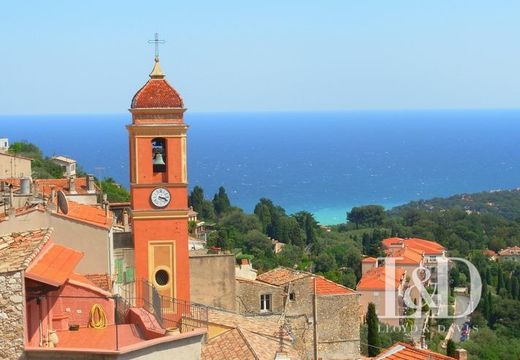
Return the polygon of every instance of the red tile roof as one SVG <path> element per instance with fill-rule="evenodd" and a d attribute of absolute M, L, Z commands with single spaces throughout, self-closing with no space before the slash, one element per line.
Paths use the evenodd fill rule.
<path fill-rule="evenodd" d="M 58 244 L 52 244 L 38 256 L 36 258 L 28 268 L 25 274 L 26 277 L 37 281 L 55 286 L 60 286 L 66 282 L 83 256 L 83 253 L 63 246 Z"/>
<path fill-rule="evenodd" d="M 355 293 L 355 291 L 342 285 L 336 283 L 321 276 L 316 276 L 316 295 L 331 295 L 350 294 Z"/>
<path fill-rule="evenodd" d="M 404 239 L 395 237 L 382 240 L 382 244 L 384 248 L 388 249 L 400 245 L 403 247 L 407 247 L 414 250 L 419 253 L 423 253 L 426 255 L 441 255 L 445 251 L 444 247 L 436 242 L 428 240 L 417 238 L 410 238 Z"/>
<path fill-rule="evenodd" d="M 105 273 L 106 274 L 86 274 L 83 276 L 96 286 L 106 291 L 111 291 L 112 284 L 111 283 L 110 277 L 109 275 Z"/>
<path fill-rule="evenodd" d="M 395 265 L 418 265 L 422 262 L 423 257 L 422 253 L 420 253 L 410 248 L 406 247 L 404 248 L 391 248 L 386 251 L 387 257 L 395 258 Z"/>
<path fill-rule="evenodd" d="M 366 258 L 362 259 L 362 263 L 373 263 L 377 262 L 377 259 L 373 257 L 364 257 Z"/>
<path fill-rule="evenodd" d="M 405 343 L 400 342 L 395 344 L 386 350 L 382 353 L 375 357 L 375 360 L 439 360 L 453 360 L 453 358 L 437 353 L 427 350 L 417 349 L 410 345 Z"/>
<path fill-rule="evenodd" d="M 520 247 L 516 246 L 512 247 L 511 247 L 501 250 L 499 253 L 500 256 L 520 256 Z"/>
<path fill-rule="evenodd" d="M 33 179 L 36 184 L 38 191 L 39 192 L 45 195 L 50 195 L 52 187 L 54 187 L 56 191 L 60 190 L 64 191 L 66 195 L 71 195 L 69 185 L 69 179 L 65 178 L 58 179 Z M 75 179 L 75 188 L 76 194 L 89 194 L 87 186 L 87 180 L 85 177 L 81 178 L 79 177 Z M 100 191 L 97 185 L 94 183 L 94 187 L 96 194 Z"/>
<path fill-rule="evenodd" d="M 278 286 L 286 284 L 286 283 L 301 279 L 310 276 L 311 274 L 306 272 L 298 271 L 291 269 L 283 267 L 278 267 L 274 269 L 264 273 L 257 276 L 257 280 L 268 283 L 272 285 Z"/>
<path fill-rule="evenodd" d="M 385 291 L 387 283 L 386 272 L 386 266 L 371 269 L 364 274 L 358 283 L 356 287 L 356 291 Z M 390 288 L 396 289 L 398 288 L 402 278 L 405 273 L 405 269 L 397 267 L 399 268 L 395 268 L 395 278 L 394 276 L 395 284 L 389 284 Z"/>
<path fill-rule="evenodd" d="M 254 360 L 258 359 L 244 337 L 241 331 L 237 328 L 229 330 L 207 341 L 207 343 L 203 346 L 201 357 L 204 360 L 218 360 L 222 359 L 237 360 L 247 360 L 249 359 Z"/>
<path fill-rule="evenodd" d="M 444 247 L 436 242 L 428 240 L 417 238 L 409 238 L 404 240 L 404 245 L 418 252 L 422 252 L 426 255 L 441 255 L 445 251 L 445 247 Z"/>
<path fill-rule="evenodd" d="M 154 79 L 152 78 L 136 93 L 131 102 L 131 108 L 183 108 L 183 101 L 178 92 L 164 79 Z"/>
<path fill-rule="evenodd" d="M 283 267 L 279 267 L 257 276 L 256 281 L 264 282 L 265 283 L 276 286 L 281 286 L 285 284 L 309 277 L 314 277 L 316 280 L 316 294 L 321 295 L 337 295 L 355 293 L 355 291 L 344 286 L 336 283 L 327 279 L 322 276 L 306 272 Z"/>
<path fill-rule="evenodd" d="M 68 201 L 68 212 L 66 215 L 61 213 L 53 213 L 54 216 L 64 217 L 79 221 L 93 225 L 98 226 L 109 229 L 112 225 L 113 219 L 112 213 L 110 211 L 107 218 L 105 210 L 95 206 L 83 204 L 72 201 Z"/>
<path fill-rule="evenodd" d="M 19 270 L 26 269 L 50 239 L 52 231 L 52 229 L 39 229 L 28 231 L 17 233 L 16 232 L 0 236 L 0 272 L 16 271 Z"/>

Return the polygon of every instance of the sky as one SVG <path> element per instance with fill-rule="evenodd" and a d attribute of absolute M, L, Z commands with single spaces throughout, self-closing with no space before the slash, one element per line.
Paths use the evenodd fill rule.
<path fill-rule="evenodd" d="M 303 111 L 484 108 L 520 108 L 520 1 L 447 0 L 441 1 L 359 0 L 165 1 L 19 1 L 0 2 L 0 114 L 54 114 L 123 113 L 128 109 L 132 96 L 146 81 L 153 65 L 154 49 L 148 42 L 157 31 L 166 42 L 160 49 L 161 65 L 169 81 L 182 95 L 188 108 L 196 112 Z"/>

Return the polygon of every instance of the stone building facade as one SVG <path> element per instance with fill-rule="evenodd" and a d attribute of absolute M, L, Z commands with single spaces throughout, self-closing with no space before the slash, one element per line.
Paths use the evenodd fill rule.
<path fill-rule="evenodd" d="M 23 290 L 24 288 L 22 271 L 5 272 L 0 274 L 0 359 L 22 359 L 24 348 L 24 330 L 23 326 L 24 322 Z"/>
<path fill-rule="evenodd" d="M 300 352 L 303 359 L 313 359 L 316 351 L 321 359 L 360 359 L 359 314 L 359 294 L 353 290 L 328 280 L 320 276 L 313 274 L 280 267 L 258 276 L 256 280 L 249 280 L 237 279 L 237 310 L 242 314 L 269 315 L 278 315 L 280 319 L 284 319 L 285 329 L 294 340 L 294 345 Z M 269 311 L 262 307 L 262 295 L 271 295 L 271 307 Z"/>

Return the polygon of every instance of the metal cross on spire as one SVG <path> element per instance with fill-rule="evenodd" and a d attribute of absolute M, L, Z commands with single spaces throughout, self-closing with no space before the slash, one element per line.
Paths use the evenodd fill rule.
<path fill-rule="evenodd" d="M 159 34 L 155 32 L 155 36 L 154 40 L 148 40 L 149 45 L 150 44 L 154 44 L 155 46 L 155 60 L 157 61 L 159 58 L 159 44 L 164 44 L 165 42 L 165 40 L 160 40 L 159 38 Z"/>

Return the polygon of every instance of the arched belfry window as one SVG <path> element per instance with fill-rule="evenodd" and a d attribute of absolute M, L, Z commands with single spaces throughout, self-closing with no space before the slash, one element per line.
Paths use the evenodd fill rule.
<path fill-rule="evenodd" d="M 163 138 L 154 138 L 152 141 L 152 156 L 153 172 L 166 172 L 166 140 Z"/>

